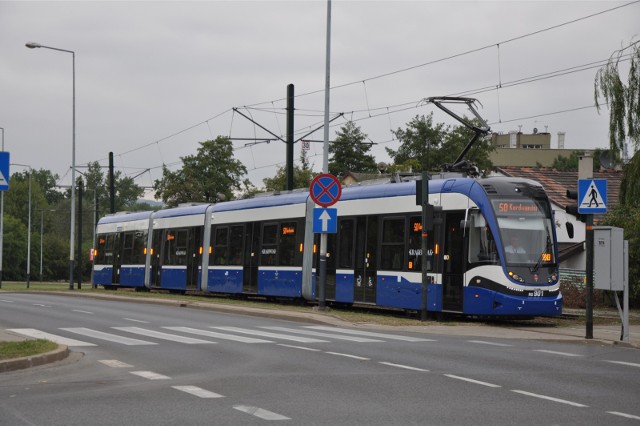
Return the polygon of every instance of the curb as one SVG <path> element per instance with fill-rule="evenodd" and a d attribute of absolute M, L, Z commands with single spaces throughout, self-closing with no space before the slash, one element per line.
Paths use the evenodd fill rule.
<path fill-rule="evenodd" d="M 69 356 L 70 352 L 69 348 L 65 345 L 59 345 L 57 349 L 43 354 L 20 358 L 0 361 L 0 373 L 24 369 L 43 365 L 63 360 Z"/>

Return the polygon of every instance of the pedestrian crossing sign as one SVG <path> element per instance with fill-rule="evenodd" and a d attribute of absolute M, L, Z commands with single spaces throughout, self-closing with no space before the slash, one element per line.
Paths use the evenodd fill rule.
<path fill-rule="evenodd" d="M 580 179 L 578 182 L 578 198 L 579 202 L 578 207 L 578 212 L 582 214 L 602 214 L 607 212 L 607 179 Z"/>
<path fill-rule="evenodd" d="M 1 151 L 0 154 L 0 191 L 5 191 L 9 189 L 9 171 L 10 159 L 9 152 Z"/>

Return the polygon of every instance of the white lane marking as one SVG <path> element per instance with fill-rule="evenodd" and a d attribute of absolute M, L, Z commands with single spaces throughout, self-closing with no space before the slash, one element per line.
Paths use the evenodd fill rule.
<path fill-rule="evenodd" d="M 557 398 L 539 394 L 532 393 L 520 390 L 512 390 L 512 392 L 518 393 L 524 395 L 556 402 L 565 404 L 577 407 L 589 407 L 586 405 L 570 401 Z"/>
<path fill-rule="evenodd" d="M 92 315 L 95 313 L 91 312 L 82 310 L 74 310 L 76 309 L 72 310 L 74 312 L 88 314 Z"/>
<path fill-rule="evenodd" d="M 124 320 L 140 323 L 146 324 L 150 322 L 147 321 L 140 320 L 129 318 L 123 318 Z"/>
<path fill-rule="evenodd" d="M 99 362 L 107 366 L 114 368 L 129 368 L 134 367 L 131 365 L 118 360 L 99 360 Z"/>
<path fill-rule="evenodd" d="M 245 343 L 274 343 L 271 341 L 267 340 L 248 337 L 232 335 L 205 330 L 196 329 L 187 327 L 162 327 L 162 328 L 170 330 L 193 334 L 210 337 L 240 342 Z"/>
<path fill-rule="evenodd" d="M 290 420 L 290 418 L 267 410 L 257 407 L 247 406 L 241 405 L 232 406 L 234 409 L 250 414 L 260 418 L 264 420 Z"/>
<path fill-rule="evenodd" d="M 356 335 L 382 338 L 392 340 L 396 340 L 412 342 L 433 342 L 437 340 L 431 339 L 419 338 L 413 337 L 390 334 L 373 332 L 340 328 L 335 327 L 323 326 L 308 326 L 304 328 L 307 328 L 335 332 L 339 333 Z"/>
<path fill-rule="evenodd" d="M 7 331 L 11 331 L 28 337 L 32 337 L 38 339 L 44 339 L 52 341 L 56 343 L 65 345 L 71 347 L 83 347 L 96 346 L 95 344 L 81 341 L 60 336 L 34 329 L 10 329 Z"/>
<path fill-rule="evenodd" d="M 196 386 L 172 386 L 174 389 L 194 395 L 201 398 L 224 398 L 224 396 L 207 390 L 201 388 Z"/>
<path fill-rule="evenodd" d="M 636 363 L 626 362 L 622 361 L 606 360 L 604 361 L 607 362 L 622 365 L 635 367 L 639 367 L 640 369 L 640 364 Z"/>
<path fill-rule="evenodd" d="M 150 371 L 132 371 L 129 373 L 151 380 L 166 380 L 171 379 L 170 377 L 157 373 Z"/>
<path fill-rule="evenodd" d="M 294 341 L 302 343 L 327 343 L 328 341 L 324 340 L 308 338 L 300 337 L 268 332 L 257 330 L 253 330 L 234 327 L 210 327 L 210 328 L 233 332 L 254 335 L 273 338 L 277 339 L 288 340 Z"/>
<path fill-rule="evenodd" d="M 290 348 L 299 349 L 309 351 L 314 351 L 318 352 L 322 350 L 319 349 L 306 347 L 293 345 L 283 344 L 276 344 L 279 346 Z"/>
<path fill-rule="evenodd" d="M 13 303 L 15 302 L 11 300 L 1 299 L 0 298 L 0 302 L 9 303 Z"/>
<path fill-rule="evenodd" d="M 45 307 L 51 307 L 51 305 L 39 304 L 32 304 L 32 306 Z"/>
<path fill-rule="evenodd" d="M 394 367 L 415 371 L 428 372 L 429 370 L 419 368 L 405 365 L 398 364 L 387 362 L 378 362 L 381 364 Z"/>
<path fill-rule="evenodd" d="M 325 337 L 340 340 L 345 340 L 355 342 L 365 343 L 372 342 L 384 342 L 381 340 L 379 340 L 368 338 L 363 337 L 339 335 L 331 333 L 326 333 L 307 330 L 303 330 L 283 327 L 261 327 L 261 328 L 270 330 L 287 332 L 320 337 Z"/>
<path fill-rule="evenodd" d="M 495 388 L 499 388 L 502 386 L 494 384 L 486 382 L 476 380 L 469 378 L 464 377 L 450 374 L 444 374 L 444 376 L 454 379 L 460 380 L 488 387 Z"/>
<path fill-rule="evenodd" d="M 569 353 L 556 351 L 548 350 L 533 350 L 537 352 L 538 352 L 564 356 L 571 357 L 581 357 L 584 355 L 579 354 Z"/>
<path fill-rule="evenodd" d="M 508 344 L 493 342 L 477 340 L 469 340 L 466 342 L 473 343 L 487 345 L 493 346 L 506 347 L 512 347 L 512 345 Z"/>
<path fill-rule="evenodd" d="M 141 328 L 137 327 L 111 327 L 114 329 L 131 333 L 159 339 L 177 342 L 187 344 L 214 344 L 214 342 L 171 334 Z"/>
<path fill-rule="evenodd" d="M 327 351 L 325 353 L 338 356 L 346 357 L 354 359 L 363 360 L 370 360 L 370 358 L 362 357 L 354 355 L 342 353 L 332 352 Z"/>
<path fill-rule="evenodd" d="M 636 420 L 640 420 L 640 416 L 637 416 L 625 413 L 613 411 L 607 411 L 608 414 L 610 414 L 627 418 Z"/>
<path fill-rule="evenodd" d="M 103 340 L 109 341 L 126 345 L 155 345 L 158 343 L 151 342 L 135 339 L 125 337 L 86 328 L 61 328 L 63 330 L 78 334 L 85 336 Z"/>

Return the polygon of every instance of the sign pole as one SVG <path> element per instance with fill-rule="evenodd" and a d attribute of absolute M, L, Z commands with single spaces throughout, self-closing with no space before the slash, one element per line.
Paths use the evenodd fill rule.
<path fill-rule="evenodd" d="M 330 72 L 331 32 L 331 0 L 327 0 L 326 47 L 325 89 L 324 126 L 323 173 L 328 173 L 328 154 L 329 132 L 329 118 L 330 96 Z M 325 296 L 326 274 L 327 252 L 327 235 L 322 232 L 320 240 L 319 278 L 318 297 L 319 301 L 318 310 L 325 310 Z"/>
<path fill-rule="evenodd" d="M 593 248 L 594 241 L 593 218 L 593 214 L 587 214 L 586 217 L 586 289 L 586 332 L 585 339 L 593 339 L 593 294 L 594 284 L 593 280 L 594 266 L 594 246 Z"/>

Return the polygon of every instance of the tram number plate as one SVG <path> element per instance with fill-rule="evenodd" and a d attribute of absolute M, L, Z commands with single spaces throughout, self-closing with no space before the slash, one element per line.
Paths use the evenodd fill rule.
<path fill-rule="evenodd" d="M 529 296 L 532 297 L 542 297 L 543 295 L 543 290 L 541 289 L 535 289 L 534 291 L 529 293 Z"/>

